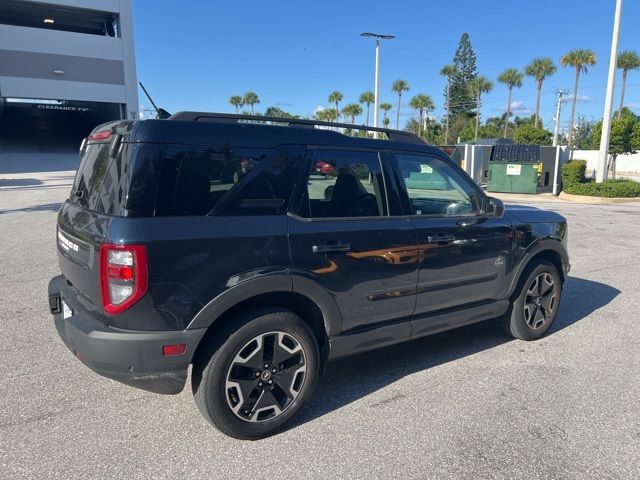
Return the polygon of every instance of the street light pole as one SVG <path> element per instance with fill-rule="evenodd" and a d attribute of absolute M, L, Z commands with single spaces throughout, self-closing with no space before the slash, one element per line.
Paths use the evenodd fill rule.
<path fill-rule="evenodd" d="M 373 125 L 376 129 L 378 127 L 379 93 L 379 72 L 380 50 L 380 39 L 376 37 L 375 63 L 375 73 L 374 96 L 374 112 Z M 376 139 L 377 137 L 377 131 L 376 133 Z"/>
<path fill-rule="evenodd" d="M 365 32 L 360 35 L 363 37 L 372 37 L 376 39 L 375 62 L 374 98 L 374 113 L 373 126 L 377 128 L 378 127 L 379 93 L 379 76 L 380 54 L 380 40 L 383 39 L 387 40 L 394 39 L 395 35 L 388 35 Z M 378 138 L 378 133 L 374 131 L 374 138 Z"/>
<path fill-rule="evenodd" d="M 621 15 L 623 0 L 616 0 L 616 5 L 612 38 L 608 78 L 603 118 L 601 138 L 596 176 L 596 182 L 601 183 L 606 179 L 607 175 L 608 152 L 612 117 L 613 97 L 615 81 L 618 45 Z"/>

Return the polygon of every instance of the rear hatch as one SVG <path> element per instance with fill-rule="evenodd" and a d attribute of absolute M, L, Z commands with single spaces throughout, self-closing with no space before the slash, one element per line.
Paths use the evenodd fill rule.
<path fill-rule="evenodd" d="M 122 189 L 119 184 L 122 176 L 124 158 L 122 141 L 123 137 L 119 132 L 129 122 L 99 126 L 83 144 L 80 151 L 81 159 L 69 197 L 59 212 L 56 239 L 60 268 L 67 281 L 68 291 L 74 293 L 80 303 L 89 310 L 102 310 L 99 265 L 100 246 L 104 241 L 110 218 L 122 204 Z"/>

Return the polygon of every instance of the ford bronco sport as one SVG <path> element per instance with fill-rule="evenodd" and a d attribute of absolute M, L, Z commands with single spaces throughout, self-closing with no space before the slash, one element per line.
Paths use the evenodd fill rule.
<path fill-rule="evenodd" d="M 301 409 L 327 361 L 498 317 L 510 335 L 527 341 L 543 337 L 558 314 L 563 283 L 569 270 L 566 220 L 554 213 L 531 208 L 505 208 L 500 200 L 488 197 L 447 155 L 407 132 L 360 127 L 366 136 L 352 137 L 334 129 L 354 127 L 303 120 L 187 112 L 163 120 L 119 121 L 98 126 L 81 146 L 81 160 L 69 198 L 60 209 L 57 224 L 57 251 L 62 274 L 49 282 L 49 304 L 60 337 L 77 358 L 99 374 L 151 392 L 175 395 L 184 389 L 190 364 L 193 396 L 204 417 L 223 432 L 236 438 L 257 439 L 277 432 Z"/>

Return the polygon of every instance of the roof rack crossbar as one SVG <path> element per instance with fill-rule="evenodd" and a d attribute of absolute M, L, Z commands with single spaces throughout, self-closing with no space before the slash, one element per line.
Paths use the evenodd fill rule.
<path fill-rule="evenodd" d="M 168 120 L 189 121 L 202 121 L 228 123 L 236 121 L 248 121 L 267 122 L 311 128 L 317 126 L 321 126 L 383 133 L 392 141 L 424 144 L 425 142 L 415 134 L 410 132 L 378 127 L 324 121 L 307 119 L 253 115 L 184 111 L 172 115 Z"/>

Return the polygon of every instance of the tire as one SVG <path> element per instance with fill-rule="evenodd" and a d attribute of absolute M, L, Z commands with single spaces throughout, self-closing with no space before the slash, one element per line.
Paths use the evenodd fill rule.
<path fill-rule="evenodd" d="M 281 430 L 300 409 L 313 392 L 319 373 L 319 351 L 315 338 L 305 323 L 296 315 L 288 311 L 261 310 L 249 312 L 225 332 L 220 332 L 218 345 L 211 345 L 209 351 L 195 361 L 192 376 L 192 387 L 195 401 L 203 416 L 220 431 L 232 437 L 253 440 L 269 436 Z"/>
<path fill-rule="evenodd" d="M 536 340 L 544 336 L 553 323 L 557 315 L 561 299 L 562 285 L 560 276 L 556 267 L 551 263 L 545 260 L 540 260 L 530 266 L 525 271 L 519 284 L 508 311 L 503 318 L 503 327 L 507 333 L 515 338 L 528 341 Z"/>

